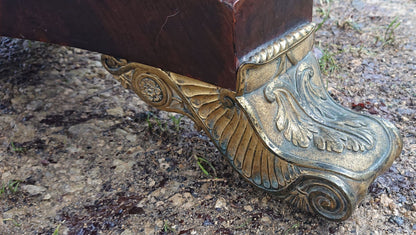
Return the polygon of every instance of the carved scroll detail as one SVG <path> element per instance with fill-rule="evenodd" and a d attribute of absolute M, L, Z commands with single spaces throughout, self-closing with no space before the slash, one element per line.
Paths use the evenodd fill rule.
<path fill-rule="evenodd" d="M 351 214 L 355 205 L 345 193 L 350 191 L 339 179 L 332 179 L 332 182 L 325 179 L 312 177 L 303 181 L 296 185 L 292 191 L 290 192 L 285 200 L 291 204 L 305 211 L 319 214 L 324 217 L 333 220 L 342 220 L 348 218 Z"/>
<path fill-rule="evenodd" d="M 159 69 L 137 63 L 129 63 L 124 60 L 105 55 L 102 55 L 102 62 L 104 66 L 124 87 L 132 90 L 144 101 L 150 105 L 167 111 L 180 113 L 192 117 L 187 110 L 181 97 L 174 90 L 169 82 L 169 75 L 163 71 Z"/>

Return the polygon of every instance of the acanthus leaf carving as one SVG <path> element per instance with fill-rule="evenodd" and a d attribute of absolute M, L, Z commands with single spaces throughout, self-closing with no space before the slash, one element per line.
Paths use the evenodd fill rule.
<path fill-rule="evenodd" d="M 283 132 L 286 139 L 291 140 L 294 145 L 302 147 L 306 147 L 309 146 L 310 139 L 313 137 L 313 133 L 317 132 L 316 128 L 313 125 L 309 120 L 302 118 L 302 114 L 298 110 L 291 101 L 291 96 L 284 90 L 280 90 L 278 89 L 274 92 L 278 106 L 277 116 L 275 120 L 276 124 L 279 131 Z"/>
<path fill-rule="evenodd" d="M 276 102 L 277 106 L 276 116 L 274 120 L 277 129 L 282 133 L 286 140 L 290 141 L 293 145 L 305 148 L 309 147 L 313 143 L 316 148 L 327 151 L 340 153 L 346 149 L 355 152 L 368 150 L 372 148 L 374 144 L 374 136 L 365 124 L 357 120 L 351 120 L 339 114 L 338 107 L 334 104 L 323 88 L 320 80 L 315 79 L 315 71 L 313 66 L 305 61 L 296 66 L 296 72 L 291 72 L 287 71 L 279 75 L 266 86 L 264 92 L 266 100 L 271 103 Z"/>

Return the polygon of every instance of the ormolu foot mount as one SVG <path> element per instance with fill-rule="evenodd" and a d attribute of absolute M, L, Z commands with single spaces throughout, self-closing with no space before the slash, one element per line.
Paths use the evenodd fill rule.
<path fill-rule="evenodd" d="M 380 119 L 352 112 L 336 104 L 323 87 L 319 67 L 311 51 L 314 39 L 314 24 L 309 24 L 312 18 L 313 0 L 143 0 L 120 1 L 100 0 L 30 0 L 22 1 L 0 0 L 0 36 L 30 39 L 81 48 L 148 64 L 154 67 L 106 56 L 102 57 L 103 65 L 126 87 L 132 89 L 147 103 L 163 110 L 181 113 L 188 116 L 205 131 L 221 152 L 241 175 L 253 184 L 304 209 L 332 220 L 342 220 L 348 218 L 357 204 L 365 195 L 368 187 L 376 176 L 388 168 L 401 151 L 402 143 L 397 130 L 393 125 Z"/>
<path fill-rule="evenodd" d="M 124 87 L 132 89 L 136 93 L 147 103 L 157 108 L 186 115 L 202 128 L 234 168 L 247 180 L 256 186 L 273 194 L 307 211 L 318 214 L 330 220 L 343 220 L 349 217 L 358 203 L 366 194 L 369 186 L 377 176 L 389 167 L 402 150 L 402 143 L 399 133 L 393 125 L 380 119 L 351 111 L 335 103 L 324 88 L 318 64 L 311 51 L 313 46 L 315 26 L 311 23 L 295 29 L 279 39 L 244 56 L 238 71 L 236 92 L 190 78 L 149 66 L 103 55 L 102 61 L 107 70 L 117 78 Z"/>

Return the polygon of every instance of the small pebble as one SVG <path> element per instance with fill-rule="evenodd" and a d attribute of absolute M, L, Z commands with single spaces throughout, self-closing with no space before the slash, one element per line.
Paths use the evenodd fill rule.
<path fill-rule="evenodd" d="M 218 198 L 218 200 L 217 200 L 215 205 L 215 209 L 219 210 L 224 209 L 228 209 L 226 205 L 227 205 L 227 204 L 224 198 Z"/>
<path fill-rule="evenodd" d="M 28 193 L 31 196 L 36 196 L 41 194 L 47 190 L 45 187 L 33 185 L 25 185 L 21 186 L 21 187 L 23 191 Z"/>
<path fill-rule="evenodd" d="M 404 224 L 404 219 L 402 217 L 396 216 L 391 216 L 388 221 L 392 223 L 395 223 L 400 226 Z"/>
<path fill-rule="evenodd" d="M 244 210 L 250 212 L 254 211 L 253 210 L 252 206 L 248 205 L 246 205 L 245 207 L 244 205 Z"/>
<path fill-rule="evenodd" d="M 50 194 L 46 194 L 43 198 L 43 200 L 48 200 L 52 198 Z"/>

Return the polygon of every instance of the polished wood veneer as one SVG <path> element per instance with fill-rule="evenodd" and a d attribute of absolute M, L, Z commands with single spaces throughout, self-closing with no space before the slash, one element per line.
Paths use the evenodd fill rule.
<path fill-rule="evenodd" d="M 0 0 L 0 35 L 41 41 L 81 48 L 119 57 L 168 70 L 233 90 L 236 88 L 236 72 L 240 64 L 241 57 L 252 50 L 284 33 L 291 28 L 311 20 L 313 0 L 148 0 L 125 0 L 121 1 L 105 0 Z"/>

